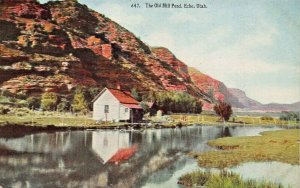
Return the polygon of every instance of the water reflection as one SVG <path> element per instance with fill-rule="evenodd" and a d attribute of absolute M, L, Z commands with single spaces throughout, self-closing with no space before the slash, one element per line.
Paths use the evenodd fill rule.
<path fill-rule="evenodd" d="M 234 128 L 216 127 L 207 127 L 196 126 L 187 128 L 175 129 L 146 130 L 142 132 L 98 131 L 76 131 L 34 134 L 25 136 L 20 138 L 8 139 L 0 138 L 0 186 L 7 187 L 96 187 L 140 187 L 147 185 L 154 187 L 161 185 L 172 185 L 176 186 L 177 177 L 173 176 L 183 169 L 188 170 L 190 163 L 186 163 L 185 153 L 191 151 L 206 151 L 212 149 L 205 143 L 209 140 L 224 136 L 237 135 L 256 129 L 256 128 L 238 127 Z M 255 135 L 262 130 L 258 129 L 250 132 Z"/>
<path fill-rule="evenodd" d="M 299 165 L 294 165 L 278 162 L 259 162 L 255 163 L 253 162 L 249 162 L 236 167 L 231 169 L 231 171 L 241 174 L 242 177 L 247 179 L 268 180 L 274 182 L 281 183 L 285 185 L 289 185 L 289 187 L 294 188 L 298 188 L 300 184 L 300 178 L 299 180 L 300 173 L 300 169 Z"/>

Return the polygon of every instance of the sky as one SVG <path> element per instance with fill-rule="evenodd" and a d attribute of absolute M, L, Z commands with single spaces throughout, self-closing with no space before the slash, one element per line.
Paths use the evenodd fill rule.
<path fill-rule="evenodd" d="M 188 65 L 225 83 L 229 87 L 243 89 L 249 97 L 263 103 L 292 103 L 300 100 L 300 0 L 176 0 L 77 0 L 81 3 L 85 4 L 90 8 L 105 15 L 132 32 L 149 46 L 161 46 L 166 47 L 174 53 L 176 57 Z M 168 9 L 158 8 L 146 8 L 145 4 L 150 2 L 182 4 L 186 3 L 195 4 L 205 4 L 208 8 L 200 9 L 172 8 Z M 131 8 L 133 3 L 139 3 L 140 8 Z M 39 0 L 43 3 L 48 0 Z"/>

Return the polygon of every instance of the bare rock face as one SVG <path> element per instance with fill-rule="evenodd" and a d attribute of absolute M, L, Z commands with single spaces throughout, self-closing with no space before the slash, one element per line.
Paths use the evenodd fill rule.
<path fill-rule="evenodd" d="M 33 0 L 20 1 L 2 0 L 0 6 L 0 87 L 15 93 L 24 93 L 30 95 L 39 95 L 46 91 L 52 91 L 64 94 L 70 93 L 73 88 L 80 85 L 86 87 L 115 87 L 120 84 L 123 89 L 129 90 L 135 87 L 140 92 L 166 90 L 185 91 L 195 96 L 211 101 L 207 95 L 192 82 L 187 70 L 187 66 L 179 60 L 166 48 L 150 48 L 139 39 L 135 35 L 103 15 L 92 10 L 76 1 L 55 1 L 42 5 Z"/>
<path fill-rule="evenodd" d="M 12 19 L 16 17 L 34 19 L 51 19 L 51 14 L 49 10 L 44 6 L 40 5 L 36 0 L 2 0 L 2 4 L 0 1 L 0 6 L 2 10 L 2 14 L 1 16 L 5 18 L 10 18 Z"/>
<path fill-rule="evenodd" d="M 178 73 L 178 76 L 187 81 L 190 81 L 190 77 L 188 73 L 188 68 L 186 64 L 176 58 L 174 54 L 166 48 L 162 47 L 158 47 L 156 48 L 152 48 L 152 51 L 156 57 L 160 59 L 163 62 L 170 66 L 174 71 Z"/>

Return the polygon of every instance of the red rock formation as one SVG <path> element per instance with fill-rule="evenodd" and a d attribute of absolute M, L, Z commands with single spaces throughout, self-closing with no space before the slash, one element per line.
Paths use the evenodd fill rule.
<path fill-rule="evenodd" d="M 0 48 L 3 52 L 0 57 L 0 87 L 14 92 L 33 93 L 41 93 L 45 91 L 53 91 L 67 93 L 76 85 L 89 86 L 113 87 L 119 84 L 125 89 L 129 90 L 134 87 L 143 92 L 151 90 L 167 90 L 186 91 L 195 96 L 208 98 L 192 83 L 187 71 L 187 66 L 173 55 L 169 50 L 162 48 L 152 50 L 133 34 L 108 18 L 74 1 L 56 1 L 41 5 L 35 1 L 25 1 L 19 2 L 6 0 L 0 6 L 2 13 L 0 17 L 0 25 L 9 25 L 9 31 L 13 31 L 11 35 L 4 35 L 4 27 L 0 27 Z"/>
<path fill-rule="evenodd" d="M 44 6 L 40 5 L 37 1 L 33 0 L 22 0 L 24 1 L 18 0 L 2 0 L 2 2 L 0 6 L 2 10 L 2 16 L 6 18 L 13 18 L 16 16 L 15 15 L 19 17 L 34 19 L 51 19 L 51 15 L 49 10 Z"/>
<path fill-rule="evenodd" d="M 166 63 L 179 74 L 180 77 L 186 80 L 189 80 L 190 78 L 189 74 L 188 73 L 188 68 L 186 64 L 185 64 L 181 61 L 176 58 L 175 55 L 166 48 L 162 47 L 155 47 L 157 48 L 152 48 L 152 51 L 157 58 L 158 58 L 162 61 Z"/>
<path fill-rule="evenodd" d="M 111 44 L 102 44 L 101 46 L 102 50 L 102 54 L 105 58 L 110 59 L 112 59 L 112 49 Z"/>

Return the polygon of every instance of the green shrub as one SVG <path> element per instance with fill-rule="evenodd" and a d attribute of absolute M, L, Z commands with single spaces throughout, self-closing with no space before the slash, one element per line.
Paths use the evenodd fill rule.
<path fill-rule="evenodd" d="M 284 111 L 280 117 L 280 120 L 291 121 L 299 121 L 300 118 L 299 115 L 300 117 L 299 113 L 293 112 Z"/>
<path fill-rule="evenodd" d="M 9 97 L 5 97 L 7 96 L 0 95 L 0 103 L 7 103 L 11 102 Z"/>
<path fill-rule="evenodd" d="M 38 97 L 30 97 L 26 99 L 27 103 L 27 107 L 30 109 L 35 109 L 40 108 L 41 103 L 41 99 Z"/>
<path fill-rule="evenodd" d="M 10 111 L 12 111 L 12 114 L 19 116 L 23 116 L 28 115 L 32 113 L 28 108 L 14 108 Z"/>
<path fill-rule="evenodd" d="M 271 120 L 269 121 L 274 120 L 273 117 L 269 116 L 268 116 L 264 116 L 259 119 L 264 120 Z"/>
<path fill-rule="evenodd" d="M 42 95 L 41 103 L 41 107 L 43 110 L 52 111 L 56 109 L 57 105 L 59 99 L 56 93 L 51 92 L 47 92 Z"/>
<path fill-rule="evenodd" d="M 277 184 L 263 181 L 247 180 L 243 180 L 240 175 L 231 172 L 223 171 L 219 173 L 204 172 L 200 171 L 196 171 L 191 173 L 186 174 L 179 178 L 179 182 L 178 183 L 188 186 L 204 186 L 207 188 L 280 188 L 284 187 L 280 184 Z"/>
<path fill-rule="evenodd" d="M 27 107 L 28 107 L 28 102 L 25 100 L 16 100 L 15 102 L 16 106 L 20 108 Z"/>
<path fill-rule="evenodd" d="M 64 101 L 60 102 L 57 106 L 57 110 L 60 112 L 63 112 L 68 110 L 70 105 L 69 104 L 68 102 Z"/>
<path fill-rule="evenodd" d="M 0 106 L 0 114 L 3 115 L 8 114 L 10 111 L 9 107 L 1 105 Z"/>

